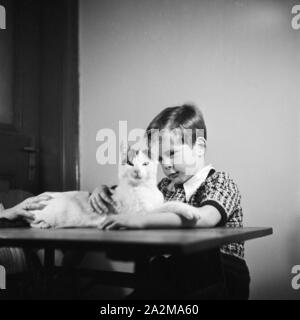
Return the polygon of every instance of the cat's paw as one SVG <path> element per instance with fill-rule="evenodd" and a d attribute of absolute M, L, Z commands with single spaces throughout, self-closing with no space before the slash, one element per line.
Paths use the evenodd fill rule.
<path fill-rule="evenodd" d="M 97 226 L 98 231 L 99 230 L 103 230 L 104 229 L 102 225 L 102 223 L 99 223 Z"/>
<path fill-rule="evenodd" d="M 29 225 L 33 228 L 42 229 L 47 229 L 51 228 L 51 225 L 43 221 L 36 223 L 31 223 L 31 225 Z"/>

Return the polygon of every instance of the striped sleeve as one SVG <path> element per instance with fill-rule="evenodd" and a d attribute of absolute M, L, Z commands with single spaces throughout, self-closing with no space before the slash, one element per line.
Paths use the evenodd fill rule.
<path fill-rule="evenodd" d="M 229 219 L 234 215 L 236 209 L 240 202 L 240 194 L 236 184 L 229 176 L 227 173 L 222 172 L 218 172 L 211 176 L 207 184 L 203 195 L 201 201 L 200 206 L 210 205 L 215 207 L 221 215 L 221 220 L 218 226 L 224 226 Z"/>

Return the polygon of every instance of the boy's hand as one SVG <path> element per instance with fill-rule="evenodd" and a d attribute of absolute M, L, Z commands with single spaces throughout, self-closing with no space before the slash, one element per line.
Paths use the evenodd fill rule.
<path fill-rule="evenodd" d="M 143 229 L 144 227 L 144 217 L 143 215 L 135 214 L 122 214 L 118 215 L 112 215 L 107 217 L 98 227 L 99 229 L 106 230 L 127 229 Z"/>
<path fill-rule="evenodd" d="M 25 200 L 17 205 L 11 208 L 4 210 L 0 212 L 0 218 L 5 218 L 9 220 L 14 220 L 20 217 L 23 217 L 27 219 L 34 219 L 34 215 L 29 211 L 40 210 L 42 210 L 47 204 L 44 202 L 52 199 L 51 195 L 43 194 L 38 196 L 29 198 Z"/>
<path fill-rule="evenodd" d="M 108 213 L 115 213 L 117 204 L 116 204 L 112 198 L 112 193 L 107 185 L 102 185 L 102 186 L 95 189 L 91 195 L 89 199 L 89 203 L 93 209 L 93 210 L 99 214 Z"/>

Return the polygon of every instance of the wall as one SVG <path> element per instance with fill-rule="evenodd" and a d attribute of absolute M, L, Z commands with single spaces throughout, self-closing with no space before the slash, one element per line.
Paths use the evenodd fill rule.
<path fill-rule="evenodd" d="M 91 190 L 101 183 L 112 184 L 118 180 L 116 166 L 101 166 L 97 164 L 95 156 L 99 144 L 96 140 L 97 130 L 108 127 L 117 130 L 119 120 L 127 120 L 129 128 L 143 128 L 162 108 L 192 101 L 198 104 L 205 113 L 208 129 L 208 159 L 216 168 L 229 171 L 237 182 L 242 192 L 246 226 L 273 226 L 275 236 L 248 242 L 246 246 L 248 262 L 252 277 L 252 298 L 299 298 L 300 294 L 291 289 L 291 269 L 294 264 L 300 264 L 299 208 L 300 204 L 299 169 L 299 112 L 300 50 L 300 32 L 291 29 L 291 15 L 292 1 L 246 0 L 227 1 L 167 0 L 104 0 L 80 0 L 80 158 L 81 188 Z"/>

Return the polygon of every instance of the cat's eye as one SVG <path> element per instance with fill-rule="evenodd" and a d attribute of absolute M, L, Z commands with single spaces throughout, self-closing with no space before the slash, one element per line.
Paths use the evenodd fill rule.
<path fill-rule="evenodd" d="M 149 162 L 145 162 L 144 161 L 143 166 L 148 166 L 149 164 Z"/>
<path fill-rule="evenodd" d="M 170 158 L 173 158 L 176 152 L 174 151 L 170 151 Z"/>

